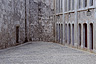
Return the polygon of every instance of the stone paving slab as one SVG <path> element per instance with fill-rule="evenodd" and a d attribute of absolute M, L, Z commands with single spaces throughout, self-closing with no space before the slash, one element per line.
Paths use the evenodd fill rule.
<path fill-rule="evenodd" d="M 24 44 L 14 47 L 6 49 L 0 50 L 0 64 L 96 64 L 96 56 L 95 54 L 91 54 L 87 52 L 82 51 L 70 48 L 56 43 L 48 42 L 30 42 L 25 44 Z"/>

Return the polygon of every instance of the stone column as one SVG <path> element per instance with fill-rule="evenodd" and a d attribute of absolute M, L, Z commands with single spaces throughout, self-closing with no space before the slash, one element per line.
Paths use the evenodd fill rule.
<path fill-rule="evenodd" d="M 78 19 L 77 15 L 78 17 L 77 9 L 78 5 L 77 7 L 77 0 L 75 0 L 75 27 L 74 25 L 75 29 L 75 43 L 74 44 L 76 48 L 78 44 Z"/>
<path fill-rule="evenodd" d="M 64 33 L 65 35 L 65 29 L 64 31 L 65 25 L 65 17 L 64 19 L 65 15 L 64 16 L 65 8 L 64 6 L 65 4 L 64 1 L 66 0 L 63 0 L 62 4 L 63 10 L 62 8 L 63 12 L 63 44 L 65 44 L 65 37 Z"/>

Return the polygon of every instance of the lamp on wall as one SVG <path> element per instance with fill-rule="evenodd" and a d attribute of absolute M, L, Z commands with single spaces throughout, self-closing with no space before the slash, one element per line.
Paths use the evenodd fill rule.
<path fill-rule="evenodd" d="M 69 17 L 71 17 L 71 14 L 69 12 Z"/>
<path fill-rule="evenodd" d="M 87 15 L 88 16 L 92 15 L 91 14 L 91 12 L 88 8 Z"/>

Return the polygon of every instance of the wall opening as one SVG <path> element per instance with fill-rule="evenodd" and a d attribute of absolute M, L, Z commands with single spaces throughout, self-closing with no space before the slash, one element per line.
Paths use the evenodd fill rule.
<path fill-rule="evenodd" d="M 93 0 L 90 0 L 90 6 L 93 6 Z"/>
<path fill-rule="evenodd" d="M 81 0 L 78 0 L 78 8 L 81 8 Z"/>
<path fill-rule="evenodd" d="M 93 49 L 93 24 L 91 22 L 90 27 L 90 35 L 89 33 L 90 37 L 90 49 Z"/>
<path fill-rule="evenodd" d="M 65 24 L 65 41 L 67 44 L 67 24 Z"/>
<path fill-rule="evenodd" d="M 60 35 L 61 35 L 60 31 L 61 31 L 60 27 L 60 23 L 59 26 L 59 44 L 61 40 L 61 36 Z"/>
<path fill-rule="evenodd" d="M 78 30 L 79 34 L 79 46 L 81 46 L 81 24 L 79 24 L 79 32 Z"/>
<path fill-rule="evenodd" d="M 87 0 L 84 0 L 84 5 L 83 3 L 84 7 L 87 7 Z"/>
<path fill-rule="evenodd" d="M 72 0 L 72 10 L 74 10 L 74 0 Z"/>
<path fill-rule="evenodd" d="M 74 24 L 72 24 L 72 45 L 74 45 Z"/>
<path fill-rule="evenodd" d="M 61 44 L 63 44 L 63 24 L 61 24 Z"/>
<path fill-rule="evenodd" d="M 71 44 L 71 25 L 69 23 L 69 44 Z"/>
<path fill-rule="evenodd" d="M 69 10 L 70 12 L 71 8 L 71 0 L 69 0 L 68 4 Z"/>
<path fill-rule="evenodd" d="M 58 24 L 56 24 L 56 40 L 58 43 Z"/>
<path fill-rule="evenodd" d="M 84 47 L 88 48 L 87 47 L 87 24 L 85 24 L 87 23 L 83 24 L 83 31 L 84 39 L 83 37 L 84 41 Z"/>
<path fill-rule="evenodd" d="M 17 26 L 16 29 L 16 43 L 19 43 L 19 26 Z"/>
<path fill-rule="evenodd" d="M 64 2 L 65 6 L 65 11 L 67 11 L 67 0 L 65 0 L 65 4 Z"/>

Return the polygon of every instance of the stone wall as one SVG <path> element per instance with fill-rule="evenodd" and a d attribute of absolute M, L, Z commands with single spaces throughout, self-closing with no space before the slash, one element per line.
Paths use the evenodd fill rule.
<path fill-rule="evenodd" d="M 54 37 L 53 34 L 54 36 L 53 32 L 54 28 L 52 27 L 54 27 L 53 16 L 54 11 L 53 8 L 53 2 L 49 1 L 51 0 L 44 0 L 46 1 L 42 0 L 34 1 L 36 0 L 32 1 L 34 0 L 30 0 L 30 4 L 29 2 L 30 6 L 30 9 L 29 7 L 30 13 L 29 11 L 30 16 L 29 19 L 30 33 L 29 31 L 30 35 L 30 39 L 34 41 L 54 41 Z"/>
<path fill-rule="evenodd" d="M 53 6 L 53 1 L 47 0 L 26 0 L 26 7 L 25 6 L 25 0 L 0 0 L 0 48 L 3 48 L 10 47 L 15 45 L 24 43 L 25 39 L 25 36 L 27 36 L 28 41 L 54 41 L 54 31 L 53 33 L 54 29 L 53 14 L 54 11 Z M 19 30 L 18 35 L 19 33 L 18 39 L 18 43 L 16 43 L 16 27 L 19 27 Z M 26 8 L 26 12 L 25 13 L 25 8 Z M 26 32 L 27 34 L 27 35 L 25 34 Z M 26 24 L 25 22 L 26 19 Z M 25 27 L 26 25 L 26 29 Z"/>
<path fill-rule="evenodd" d="M 24 13 L 25 9 L 25 5 L 24 7 L 25 3 L 25 1 L 21 0 L 0 0 L 0 48 L 4 48 L 9 47 L 15 45 L 16 45 L 16 26 L 19 26 L 19 36 L 20 34 L 19 40 L 21 44 L 24 40 L 25 36 L 25 34 L 24 36 L 25 32 L 25 11 Z"/>

